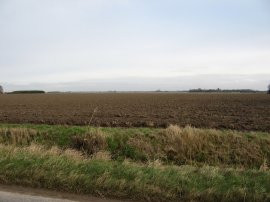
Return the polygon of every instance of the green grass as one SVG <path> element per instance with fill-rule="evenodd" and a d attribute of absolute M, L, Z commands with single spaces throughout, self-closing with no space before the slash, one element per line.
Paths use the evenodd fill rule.
<path fill-rule="evenodd" d="M 56 145 L 60 147 L 65 148 L 69 147 L 70 143 L 71 137 L 75 135 L 82 135 L 89 131 L 95 131 L 97 128 L 93 127 L 81 126 L 74 126 L 52 125 L 45 125 L 25 124 L 0 124 L 0 129 L 11 128 L 21 128 L 34 129 L 42 133 L 46 134 L 46 136 L 42 136 L 37 139 L 38 142 L 48 145 Z M 120 136 L 125 137 L 130 137 L 136 134 L 141 134 L 147 136 L 150 134 L 155 133 L 161 130 L 162 129 L 150 128 L 98 128 L 100 130 L 105 133 L 111 134 L 111 135 L 116 137 Z"/>
<path fill-rule="evenodd" d="M 0 183 L 22 185 L 34 187 L 39 187 L 70 192 L 147 201 L 270 201 L 270 172 L 269 168 L 270 156 L 270 134 L 262 132 L 243 132 L 227 130 L 199 129 L 190 127 L 180 128 L 176 126 L 171 126 L 166 129 L 144 128 L 100 128 L 73 126 L 65 126 L 0 124 Z"/>

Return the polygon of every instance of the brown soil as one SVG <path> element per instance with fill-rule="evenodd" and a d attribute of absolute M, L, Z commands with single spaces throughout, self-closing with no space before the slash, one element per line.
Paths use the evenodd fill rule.
<path fill-rule="evenodd" d="M 87 94 L 40 94 L 36 95 L 32 94 L 11 95 L 0 95 L 0 123 L 25 123 L 54 124 L 87 125 L 90 121 L 90 125 L 100 126 L 125 127 L 140 127 L 144 126 L 151 127 L 163 127 L 169 124 L 177 124 L 181 126 L 189 125 L 204 128 L 221 128 L 243 130 L 257 130 L 270 132 L 270 96 L 266 94 L 195 94 L 173 93 L 91 93 Z"/>

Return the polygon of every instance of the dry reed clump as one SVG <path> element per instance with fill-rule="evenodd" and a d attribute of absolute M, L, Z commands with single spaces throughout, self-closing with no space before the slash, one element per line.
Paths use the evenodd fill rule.
<path fill-rule="evenodd" d="M 105 134 L 101 131 L 97 129 L 98 130 L 92 131 L 88 131 L 86 134 L 82 135 L 77 135 L 72 137 L 71 140 L 71 147 L 78 150 L 83 152 L 89 155 L 92 155 L 98 152 L 99 151 L 104 150 L 107 148 L 107 144 Z"/>
<path fill-rule="evenodd" d="M 85 159 L 82 153 L 76 150 L 69 149 L 63 150 L 57 147 L 58 146 L 53 146 L 49 148 L 45 146 L 33 143 L 25 147 L 17 147 L 14 145 L 6 145 L 0 144 L 1 151 L 2 150 L 8 151 L 12 156 L 15 153 L 29 152 L 30 153 L 33 155 L 37 155 L 41 157 L 52 156 L 58 157 L 60 156 L 65 157 L 72 160 L 77 161 L 81 161 Z"/>
<path fill-rule="evenodd" d="M 261 166 L 260 165 L 260 170 L 263 171 L 268 171 L 269 170 L 269 166 L 266 159 L 264 159 L 264 160 Z"/>
<path fill-rule="evenodd" d="M 76 151 L 78 150 L 69 149 L 63 150 L 56 146 L 52 146 L 51 148 L 48 148 L 44 146 L 36 144 L 32 144 L 27 147 L 25 147 L 21 148 L 21 150 L 26 152 L 30 152 L 33 154 L 41 156 L 54 156 L 58 157 L 59 156 L 66 157 L 67 159 L 71 159 L 71 160 L 80 162 L 86 159 L 83 155 L 82 152 Z"/>
<path fill-rule="evenodd" d="M 128 139 L 127 144 L 131 146 L 133 148 L 137 149 L 138 151 L 142 151 L 145 156 L 149 159 L 153 158 L 156 154 L 157 153 L 156 149 L 159 149 L 153 146 L 149 140 L 142 135 L 137 135 Z"/>
<path fill-rule="evenodd" d="M 62 155 L 66 156 L 66 157 L 77 161 L 81 161 L 85 159 L 82 152 L 81 152 L 77 150 L 71 149 L 67 149 L 63 151 Z"/>
<path fill-rule="evenodd" d="M 44 146 L 32 143 L 32 144 L 26 147 L 19 148 L 24 151 L 28 151 L 33 154 L 40 155 L 46 155 L 48 150 L 47 149 L 46 150 Z M 56 153 L 55 150 L 55 149 L 54 150 L 53 148 L 54 152 L 50 152 L 50 154 L 60 155 L 58 154 L 60 153 Z"/>
<path fill-rule="evenodd" d="M 146 164 L 150 167 L 160 168 L 160 169 L 166 166 L 163 165 L 163 163 L 160 159 L 156 159 L 156 160 L 146 162 L 148 163 Z"/>
<path fill-rule="evenodd" d="M 92 159 L 101 160 L 109 161 L 112 160 L 112 157 L 110 152 L 106 151 L 99 151 L 97 152 L 92 155 Z"/>
<path fill-rule="evenodd" d="M 232 131 L 224 133 L 213 129 L 209 130 L 196 129 L 189 126 L 182 128 L 172 125 L 166 129 L 157 137 L 160 141 L 160 146 L 163 147 L 163 151 L 166 155 L 168 160 L 175 162 L 180 165 L 188 163 L 200 163 L 212 165 L 234 165 L 248 167 L 260 167 L 264 161 L 265 157 L 266 156 L 270 157 L 270 141 L 265 140 L 263 143 L 258 139 L 254 139 L 250 141 L 243 135 Z M 269 152 L 265 154 L 265 150 L 262 150 L 261 144 L 264 144 L 264 148 L 267 147 Z"/>
<path fill-rule="evenodd" d="M 37 131 L 38 130 L 23 128 L 1 128 L 0 131 L 0 143 L 8 144 L 21 145 L 28 145 L 41 133 Z"/>

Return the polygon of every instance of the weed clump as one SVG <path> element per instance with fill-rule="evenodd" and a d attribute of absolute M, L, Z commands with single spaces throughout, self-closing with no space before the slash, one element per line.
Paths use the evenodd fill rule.
<path fill-rule="evenodd" d="M 126 159 L 126 158 L 131 159 L 135 161 L 147 161 L 148 157 L 147 156 L 148 147 L 146 147 L 141 144 L 143 142 L 139 139 L 144 136 L 142 135 L 135 135 L 132 138 L 133 134 L 132 136 L 127 134 L 119 134 L 115 135 L 111 135 L 107 137 L 108 146 L 108 150 L 110 151 L 114 160 L 118 160 L 122 161 Z M 144 142 L 145 144 L 151 146 L 151 143 Z M 139 149 L 142 145 L 143 149 Z"/>
<path fill-rule="evenodd" d="M 104 150 L 107 148 L 107 144 L 105 134 L 101 131 L 97 129 L 98 130 L 93 131 L 89 130 L 86 134 L 82 135 L 76 135 L 71 138 L 71 147 L 74 149 L 76 149 L 85 153 L 89 155 L 92 155 L 98 152 L 99 151 Z"/>

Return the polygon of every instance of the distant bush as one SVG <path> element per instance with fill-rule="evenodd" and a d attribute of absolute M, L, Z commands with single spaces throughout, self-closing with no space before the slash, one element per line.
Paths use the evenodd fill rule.
<path fill-rule="evenodd" d="M 196 89 L 190 89 L 189 92 L 193 92 L 197 93 L 198 92 L 204 92 L 208 93 L 215 92 L 230 93 L 254 93 L 258 92 L 258 91 L 250 89 L 223 89 L 225 90 L 221 89 L 203 89 L 200 88 Z"/>
<path fill-rule="evenodd" d="M 3 94 L 4 92 L 3 88 L 0 84 L 0 94 Z"/>
<path fill-rule="evenodd" d="M 11 94 L 44 94 L 45 92 L 46 91 L 38 90 L 27 90 L 23 91 L 15 91 L 8 93 Z"/>

